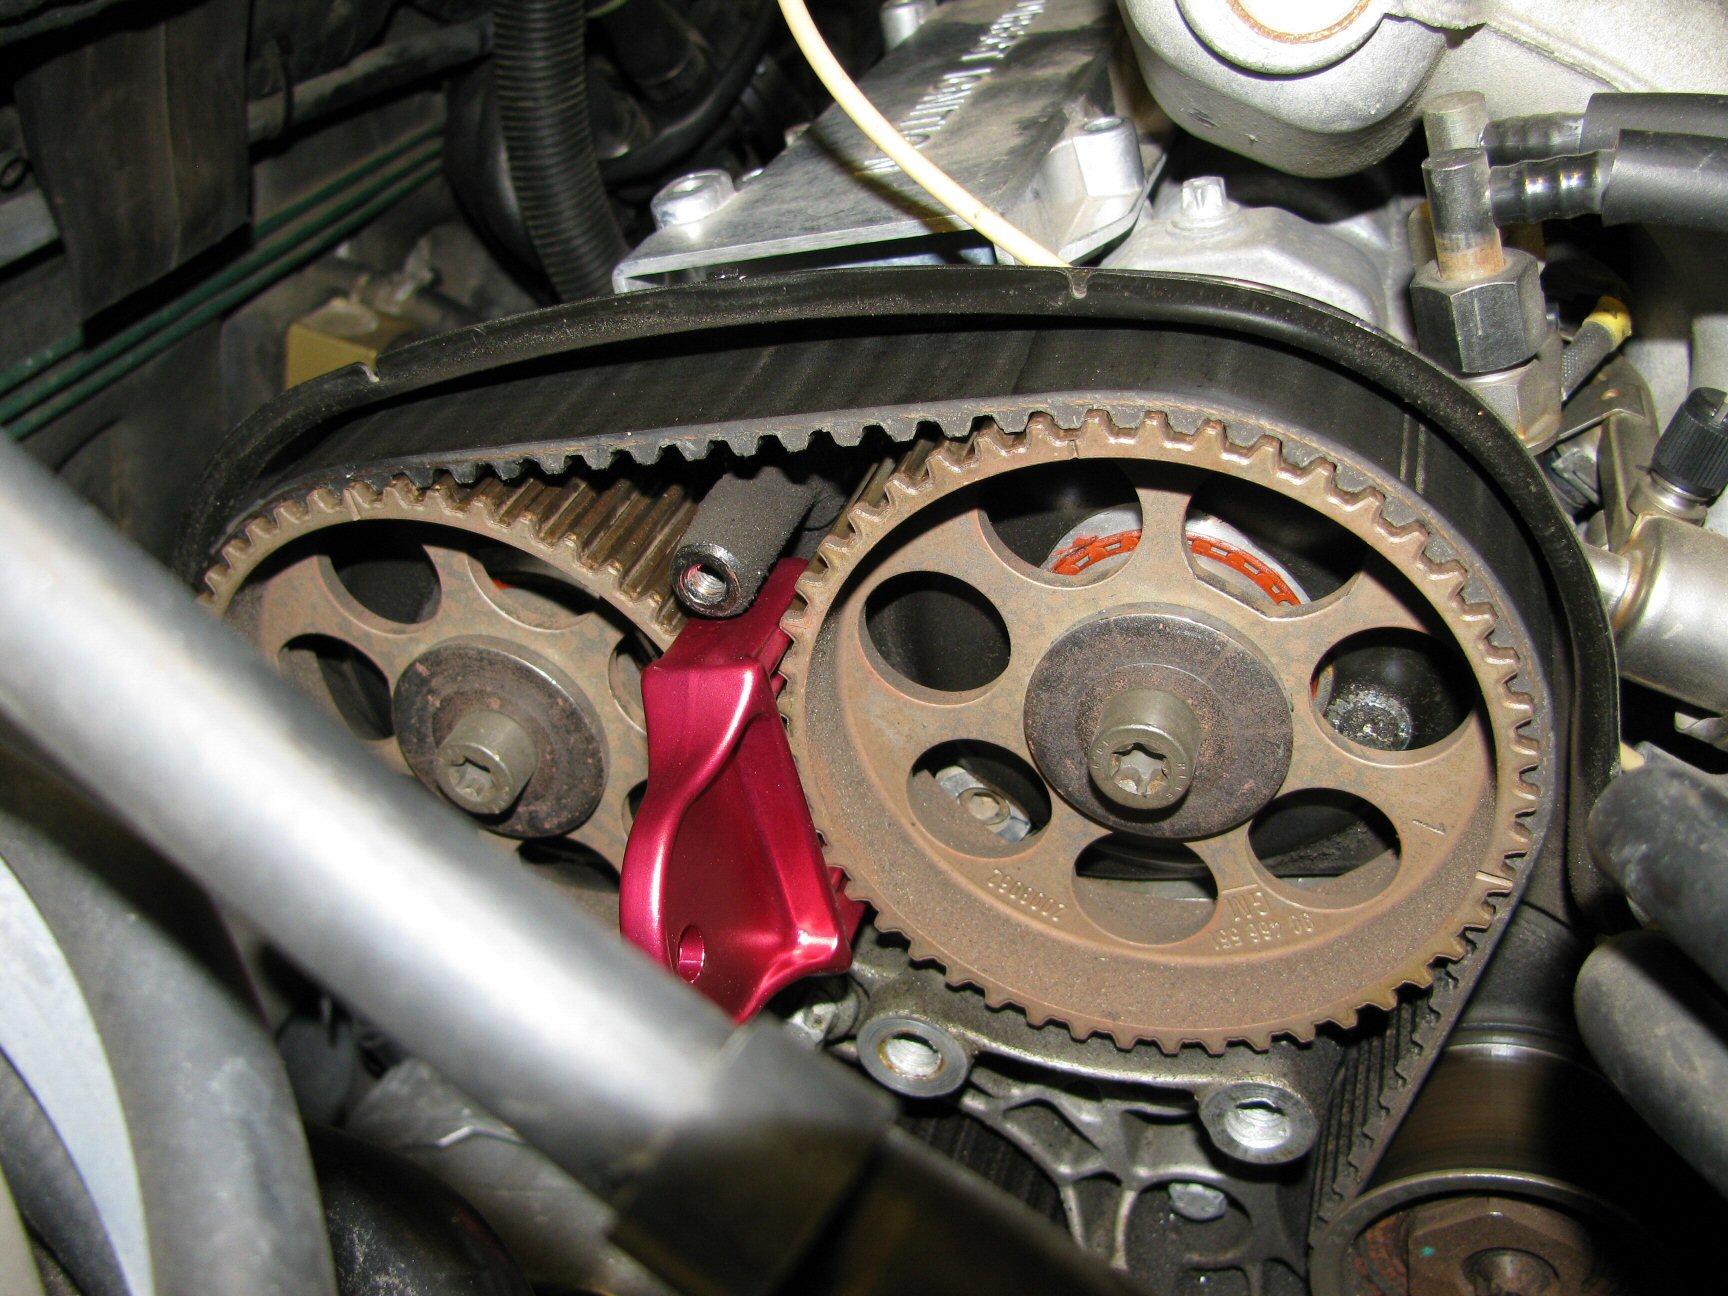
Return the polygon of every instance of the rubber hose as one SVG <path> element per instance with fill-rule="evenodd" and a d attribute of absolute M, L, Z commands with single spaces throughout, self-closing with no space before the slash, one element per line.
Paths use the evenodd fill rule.
<path fill-rule="evenodd" d="M 73 1280 L 81 1296 L 128 1296 L 129 1290 L 97 1210 L 76 1167 L 45 1112 L 4 1054 L 0 1054 L 0 1156 L 20 1213 L 41 1243 Z"/>
<path fill-rule="evenodd" d="M 1585 113 L 1551 114 L 1499 120 L 1490 124 L 1483 140 L 1495 162 L 1531 160 L 1612 149 L 1623 131 L 1728 138 L 1728 95 L 1691 93 L 1604 93 L 1592 95 Z"/>
<path fill-rule="evenodd" d="M 304 1135 L 280 1059 L 244 990 L 244 975 L 223 924 L 207 897 L 77 792 L 16 754 L 0 749 L 0 854 L 20 880 L 65 950 L 101 1038 L 133 1139 L 158 1292 L 226 1296 L 281 1292 L 304 1296 L 336 1296 L 324 1219 Z M 57 1255 L 93 1296 L 104 1289 L 90 1282 L 89 1248 L 72 1253 L 55 1237 Z M 37 1169 L 63 1185 L 81 1183 L 73 1167 L 69 1181 L 46 1152 Z M 29 1202 L 8 1150 L 7 1172 L 27 1213 Z"/>
<path fill-rule="evenodd" d="M 1582 141 L 1584 114 L 1566 114 L 1548 114 L 1509 118 L 1490 122 L 1483 134 L 1483 144 L 1495 163 L 1504 163 L 1538 160 L 1584 152 Z"/>
<path fill-rule="evenodd" d="M 1491 198 L 1494 222 L 1501 226 L 1567 219 L 1600 213 L 1613 155 L 1606 153 L 1590 153 L 1546 158 L 1491 168 Z"/>
<path fill-rule="evenodd" d="M 374 47 L 345 65 L 247 104 L 248 140 L 254 144 L 276 138 L 292 128 L 340 112 L 362 102 L 391 93 L 483 57 L 491 46 L 490 21 L 484 17 Z"/>
<path fill-rule="evenodd" d="M 455 1191 L 400 1154 L 369 1145 L 343 1132 L 311 1125 L 308 1134 L 324 1204 L 341 1296 L 388 1296 L 410 1292 L 418 1296 L 532 1296 L 532 1289 L 486 1220 Z"/>
<path fill-rule="evenodd" d="M 760 63 L 763 52 L 777 27 L 780 12 L 773 0 L 760 0 L 755 15 L 713 84 L 675 120 L 656 122 L 654 138 L 618 157 L 606 159 L 601 165 L 602 176 L 613 182 L 640 180 L 656 175 L 686 155 L 718 129 L 727 111 L 737 102 Z"/>
<path fill-rule="evenodd" d="M 1697 136 L 1625 131 L 1614 149 L 1493 167 L 1491 191 L 1494 221 L 1501 226 L 1600 214 L 1605 225 L 1637 223 L 1728 233 L 1728 140 Z"/>
<path fill-rule="evenodd" d="M 1728 233 L 1728 139 L 1627 131 L 1620 133 L 1611 173 L 1604 188 L 1601 214 L 1605 225 L 1644 223 Z"/>
<path fill-rule="evenodd" d="M 499 110 L 511 177 L 534 249 L 559 299 L 567 301 L 604 294 L 610 290 L 610 275 L 626 249 L 599 175 L 588 116 L 585 5 L 567 0 L 497 0 L 493 10 L 495 66 Z"/>
<path fill-rule="evenodd" d="M 1667 1143 L 1724 1194 L 1728 1196 L 1728 1009 L 1692 964 L 1668 940 L 1650 931 L 1624 933 L 1599 946 L 1584 964 L 1575 989 L 1575 1011 L 1582 1036 L 1605 1075 Z"/>
<path fill-rule="evenodd" d="M 661 0 L 635 0 L 611 11 L 600 21 L 618 66 L 650 102 L 665 103 L 684 98 L 710 78 L 712 70 L 706 45 L 680 13 Z"/>
<path fill-rule="evenodd" d="M 1582 119 L 1578 152 L 1614 147 L 1623 132 L 1642 132 L 1728 139 L 1728 95 L 1696 93 L 1600 93 L 1592 96 Z"/>
<path fill-rule="evenodd" d="M 1728 927 L 1728 793 L 1676 762 L 1661 760 L 1627 772 L 1613 781 L 1591 809 L 1588 832 L 1589 851 L 1605 873 L 1617 882 L 1634 905 L 1698 963 L 1717 985 L 1728 991 L 1728 947 L 1721 935 Z"/>

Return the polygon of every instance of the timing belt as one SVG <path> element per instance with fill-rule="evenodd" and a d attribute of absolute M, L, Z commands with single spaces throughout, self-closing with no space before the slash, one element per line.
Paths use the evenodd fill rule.
<path fill-rule="evenodd" d="M 547 310 L 442 335 L 292 389 L 241 425 L 205 477 L 176 558 L 192 581 L 231 526 L 273 500 L 339 481 L 521 474 L 654 461 L 670 450 L 693 462 L 720 448 L 747 457 L 772 442 L 798 452 L 820 436 L 847 447 L 874 435 L 901 442 L 925 433 L 964 438 L 982 417 L 1013 431 L 1041 411 L 1070 426 L 1092 408 L 1132 425 L 1151 407 L 1182 418 L 1293 416 L 1414 487 L 1469 538 L 1522 615 L 1559 695 L 1572 694 L 1569 734 L 1547 734 L 1545 748 L 1570 739 L 1568 862 L 1575 896 L 1587 906 L 1602 896 L 1576 831 L 1618 760 L 1618 702 L 1611 636 L 1584 555 L 1534 463 L 1514 436 L 1457 382 L 1377 329 L 1307 300 L 1225 281 L 1112 271 L 946 268 L 833 272 L 664 289 Z M 1504 923 L 1499 923 L 1353 1051 L 1321 1155 L 1317 1216 L 1329 1218 L 1360 1189 L 1454 1023 Z"/>

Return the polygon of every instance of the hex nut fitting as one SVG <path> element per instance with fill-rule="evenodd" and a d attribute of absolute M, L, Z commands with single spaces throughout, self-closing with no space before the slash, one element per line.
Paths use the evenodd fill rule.
<path fill-rule="evenodd" d="M 1446 279 L 1432 260 L 1419 269 L 1412 282 L 1409 295 L 1421 351 L 1455 372 L 1469 375 L 1516 367 L 1536 354 L 1549 331 L 1546 304 L 1540 281 L 1540 264 L 1529 254 L 1515 248 L 1504 249 L 1504 266 L 1496 272 L 1468 278 Z"/>
<path fill-rule="evenodd" d="M 1585 1290 L 1592 1271 L 1594 1247 L 1584 1223 L 1553 1207 L 1529 1201 L 1489 1196 L 1464 1196 L 1424 1203 L 1409 1212 L 1407 1243 L 1411 1291 L 1465 1290 L 1514 1292 L 1545 1296 Z"/>

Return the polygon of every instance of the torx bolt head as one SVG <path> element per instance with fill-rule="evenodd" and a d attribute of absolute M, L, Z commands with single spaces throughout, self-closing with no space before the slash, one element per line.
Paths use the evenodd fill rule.
<path fill-rule="evenodd" d="M 1240 209 L 1230 198 L 1224 178 L 1219 176 L 1197 176 L 1184 181 L 1179 194 L 1179 208 L 1172 222 L 1178 229 L 1191 230 L 1213 229 L 1230 223 Z"/>
<path fill-rule="evenodd" d="M 1156 689 L 1135 689 L 1118 696 L 1105 706 L 1088 753 L 1088 766 L 1093 782 L 1101 793 L 1115 803 L 1131 810 L 1160 810 L 1174 805 L 1186 795 L 1192 783 L 1200 738 L 1199 723 L 1185 703 L 1172 694 Z"/>
<path fill-rule="evenodd" d="M 434 777 L 441 791 L 457 806 L 478 816 L 501 814 L 517 802 L 538 765 L 538 748 L 532 735 L 516 721 L 499 711 L 477 710 L 464 714 L 438 749 Z"/>

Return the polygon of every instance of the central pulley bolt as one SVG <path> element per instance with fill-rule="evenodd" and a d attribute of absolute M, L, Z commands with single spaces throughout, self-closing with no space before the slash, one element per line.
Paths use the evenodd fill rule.
<path fill-rule="evenodd" d="M 1472 1296 L 1554 1296 L 1560 1289 L 1559 1277 L 1555 1269 L 1543 1259 L 1526 1251 L 1507 1248 L 1497 1248 L 1475 1253 L 1469 1257 L 1463 1268 Z"/>
<path fill-rule="evenodd" d="M 538 762 L 538 746 L 524 727 L 500 711 L 474 709 L 461 718 L 438 749 L 434 775 L 440 790 L 458 807 L 481 816 L 501 814 L 515 804 L 535 772 Z"/>
<path fill-rule="evenodd" d="M 1199 723 L 1188 706 L 1176 696 L 1158 689 L 1137 689 L 1123 693 L 1105 705 L 1087 755 L 1091 779 L 1107 799 L 1130 810 L 1148 811 L 1166 809 L 1180 801 L 1190 788 L 1201 737 Z"/>

